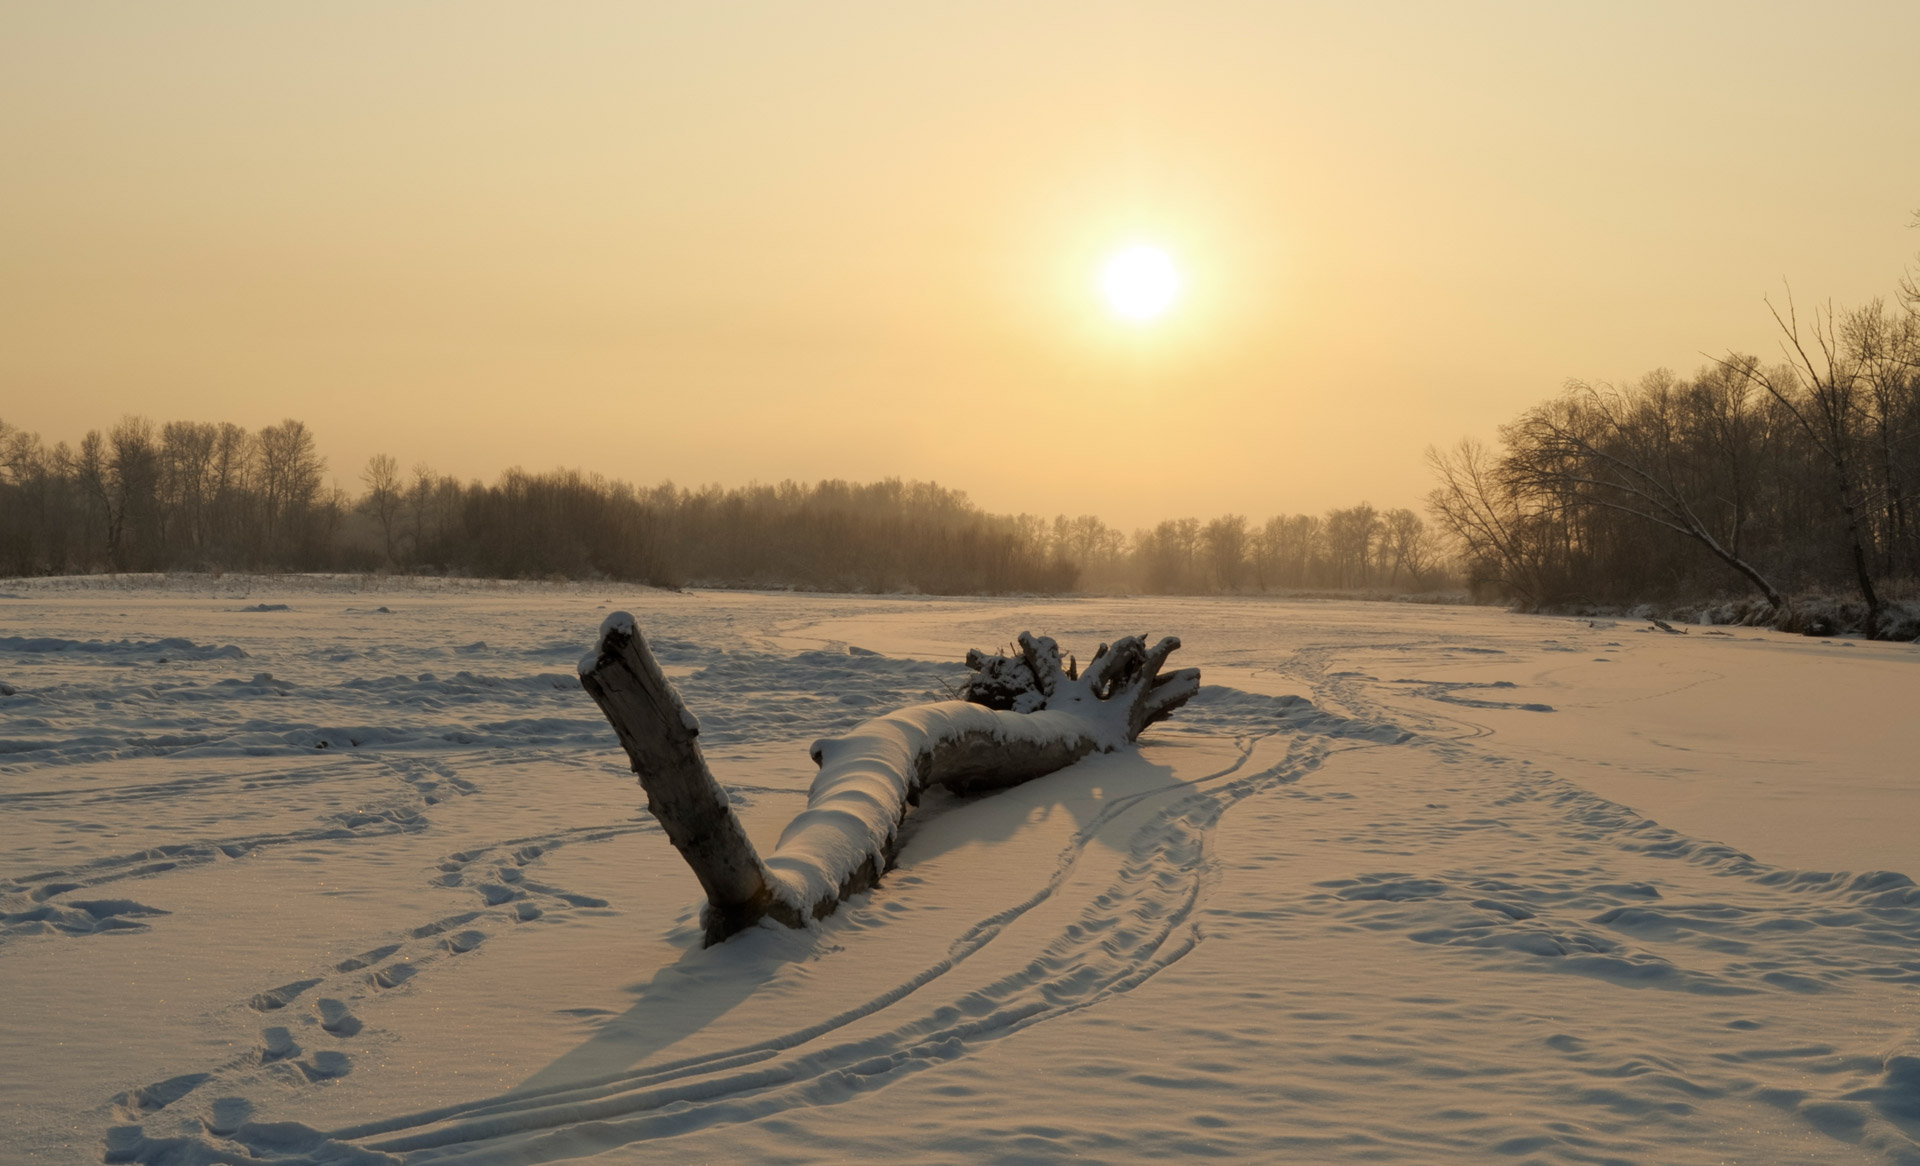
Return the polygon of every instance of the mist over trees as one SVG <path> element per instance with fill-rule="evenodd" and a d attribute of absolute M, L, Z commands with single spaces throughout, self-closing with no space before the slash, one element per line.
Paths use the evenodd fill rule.
<path fill-rule="evenodd" d="M 1794 595 L 1851 595 L 1865 635 L 1887 631 L 1886 599 L 1920 591 L 1920 291 L 1909 281 L 1898 307 L 1877 300 L 1851 312 L 1776 310 L 1784 359 L 1772 364 L 1740 353 L 1713 361 L 1686 378 L 1661 369 L 1622 387 L 1572 382 L 1558 398 L 1535 406 L 1500 430 L 1497 450 L 1472 441 L 1428 454 L 1439 480 L 1429 511 L 1463 549 L 1470 582 L 1533 606 L 1675 600 L 1745 593 L 1771 618 L 1786 616 Z"/>
<path fill-rule="evenodd" d="M 103 435 L 91 430 L 76 448 L 43 446 L 38 437 L 0 421 L 0 569 L 13 574 L 115 570 L 158 570 L 186 564 L 323 563 L 338 534 L 348 502 L 322 482 L 325 466 L 305 425 L 291 420 L 251 433 L 231 424 L 172 422 L 158 427 L 143 417 L 127 417 Z"/>
<path fill-rule="evenodd" d="M 1257 527 L 1240 515 L 1225 515 L 1206 522 L 1191 518 L 1167 521 L 1124 538 L 1110 531 L 1111 555 L 1083 561 L 1096 590 L 1193 594 L 1283 591 L 1429 591 L 1452 585 L 1453 568 L 1433 530 L 1412 510 L 1399 509 L 1380 512 L 1365 503 L 1321 515 L 1276 515 Z M 1078 523 L 1098 522 L 1084 517 Z"/>
<path fill-rule="evenodd" d="M 1092 517 L 987 514 L 959 492 L 925 482 L 823 482 L 686 489 L 667 483 L 648 488 L 574 471 L 506 471 L 490 484 L 456 479 L 420 464 L 407 471 L 393 455 L 377 454 L 357 473 L 357 495 L 330 484 L 312 432 L 294 419 L 252 433 L 235 425 L 127 418 L 104 433 L 90 431 L 77 446 L 53 445 L 0 420 L 0 575 L 180 571 L 384 571 L 512 578 L 602 578 L 671 586 L 690 584 L 877 592 L 972 593 L 1102 591 L 1202 594 L 1303 590 L 1428 590 L 1451 583 L 1451 566 L 1432 529 L 1410 510 L 1377 511 L 1367 503 L 1318 516 L 1285 514 L 1256 525 L 1240 515 L 1172 520 L 1128 534 Z"/>

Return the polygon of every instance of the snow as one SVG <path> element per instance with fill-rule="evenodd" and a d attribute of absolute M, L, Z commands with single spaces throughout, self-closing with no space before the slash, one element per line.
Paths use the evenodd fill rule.
<path fill-rule="evenodd" d="M 933 757 L 940 744 L 978 735 L 999 742 L 1023 741 L 1034 744 L 1089 741 L 1089 750 L 1111 751 L 1125 743 L 1124 705 L 1116 730 L 1113 711 L 1099 705 L 1090 715 L 1049 709 L 1026 714 L 996 711 L 957 700 L 916 705 L 874 718 L 843 737 L 818 739 L 808 750 L 821 767 L 809 790 L 806 805 L 783 832 L 765 863 L 774 880 L 774 892 L 804 918 L 819 904 L 834 902 L 841 887 L 869 861 L 882 868 L 904 811 L 920 794 L 920 761 Z"/>
<path fill-rule="evenodd" d="M 1912 783 L 1915 646 L 1826 643 L 1755 630 L 1669 637 L 1631 624 L 1404 605 L 1222 600 L 988 601 L 660 592 L 533 585 L 176 578 L 5 583 L 0 629 L 0 936 L 0 1143 L 7 1161 L 526 1163 L 575 1159 L 936 1162 L 1099 1160 L 1655 1162 L 1920 1161 L 1920 794 Z M 702 745 L 763 855 L 804 806 L 817 773 L 806 748 L 902 706 L 941 700 L 967 676 L 961 657 L 1032 627 L 1079 654 L 1129 631 L 1177 632 L 1205 684 L 1190 704 L 1130 746 L 990 797 L 928 796 L 901 831 L 898 870 L 809 930 L 765 926 L 703 951 L 697 884 L 645 813 L 617 741 L 568 668 L 618 609 L 630 610 L 702 727 Z"/>

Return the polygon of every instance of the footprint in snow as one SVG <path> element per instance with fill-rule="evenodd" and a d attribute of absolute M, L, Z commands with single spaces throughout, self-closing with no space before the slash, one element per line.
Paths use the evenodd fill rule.
<path fill-rule="evenodd" d="M 397 987 L 409 980 L 419 972 L 417 968 L 407 962 L 387 967 L 371 973 L 366 977 L 368 985 L 383 990 Z"/>
<path fill-rule="evenodd" d="M 135 1113 L 145 1113 L 162 1109 L 188 1094 L 211 1077 L 209 1073 L 194 1073 L 177 1076 L 160 1082 L 130 1090 L 115 1097 L 114 1102 Z"/>
<path fill-rule="evenodd" d="M 319 1015 L 322 1029 L 340 1038 L 350 1038 L 362 1030 L 362 1023 L 342 1000 L 330 998 L 323 998 L 315 1002 L 315 1008 Z"/>
<path fill-rule="evenodd" d="M 256 1053 L 261 1064 L 268 1064 L 298 1056 L 302 1050 L 292 1037 L 290 1030 L 283 1026 L 271 1026 L 262 1030 L 262 1042 Z"/>
<path fill-rule="evenodd" d="M 222 1136 L 232 1134 L 254 1114 L 253 1102 L 243 1097 L 230 1096 L 218 1098 L 213 1102 L 208 1122 L 209 1131 Z"/>
<path fill-rule="evenodd" d="M 384 960 L 399 950 L 400 945 L 396 943 L 386 945 L 360 954 L 338 963 L 335 970 L 340 973 L 346 973 L 363 969 Z"/>
<path fill-rule="evenodd" d="M 255 994 L 249 1001 L 249 1007 L 258 1012 L 274 1011 L 284 1007 L 303 992 L 321 983 L 318 978 L 293 982 L 274 989 Z"/>
<path fill-rule="evenodd" d="M 309 1082 L 337 1079 L 348 1075 L 351 1070 L 351 1060 L 346 1053 L 330 1050 L 316 1052 L 307 1060 L 295 1063 Z"/>

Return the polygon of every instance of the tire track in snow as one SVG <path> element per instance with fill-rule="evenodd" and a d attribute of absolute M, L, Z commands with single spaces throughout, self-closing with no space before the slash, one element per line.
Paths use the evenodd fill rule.
<path fill-rule="evenodd" d="M 1073 874 L 1082 855 L 1108 825 L 1146 799 L 1168 794 L 1167 788 L 1157 788 L 1111 800 L 1070 839 L 1056 861 L 1055 871 L 1046 883 L 1025 900 L 972 925 L 951 943 L 947 957 L 882 995 L 814 1025 L 744 1046 L 650 1068 L 636 1073 L 618 1074 L 587 1082 L 572 1082 L 556 1091 L 570 1094 L 583 1088 L 657 1079 L 666 1074 L 680 1074 L 737 1063 L 739 1058 L 762 1059 L 809 1042 L 890 1007 L 947 973 L 994 941 L 1010 925 L 1051 899 Z M 1239 770 L 1251 755 L 1252 742 L 1242 742 L 1239 756 L 1231 767 L 1197 780 L 1194 785 L 1216 780 Z M 515 1098 L 543 1096 L 552 1091 L 515 1092 Z M 909 874 L 888 879 L 896 887 L 915 877 Z M 433 1112 L 444 1117 L 465 1111 L 457 1107 Z M 496 1098 L 474 1104 L 485 1107 L 498 1103 Z"/>
<path fill-rule="evenodd" d="M 1252 757 L 1256 743 L 1248 741 L 1234 766 L 1194 782 L 1119 798 L 1079 832 L 1063 853 L 1053 880 L 1032 898 L 975 925 L 955 941 L 948 957 L 902 986 L 841 1016 L 779 1038 L 625 1076 L 595 1087 L 563 1089 L 533 1096 L 509 1095 L 460 1114 L 437 1113 L 438 1127 L 407 1134 L 407 1119 L 336 1131 L 331 1137 L 425 1161 L 462 1161 L 475 1141 L 489 1144 L 474 1154 L 498 1154 L 511 1139 L 515 1161 L 537 1161 L 684 1132 L 691 1127 L 755 1119 L 799 1105 L 829 1104 L 890 1083 L 903 1075 L 966 1055 L 970 1048 L 1071 1013 L 1136 987 L 1189 953 L 1202 939 L 1193 914 L 1215 874 L 1206 845 L 1224 812 L 1244 797 L 1299 776 L 1322 761 L 1329 747 L 1317 742 L 1248 777 L 1229 781 Z M 1125 857 L 1111 882 L 1085 902 L 1067 923 L 1026 945 L 1040 948 L 1016 968 L 956 998 L 924 1001 L 921 1012 L 881 1034 L 814 1049 L 803 1046 L 902 1002 L 1005 934 L 1009 926 L 1052 898 L 1069 879 L 1092 838 L 1126 829 Z"/>
<path fill-rule="evenodd" d="M 1334 749 L 1353 747 L 1313 733 L 1241 738 L 1234 764 L 1196 780 L 1112 799 L 1064 847 L 1050 881 L 1023 902 L 978 921 L 953 940 L 946 957 L 890 990 L 825 1021 L 733 1048 L 547 1089 L 522 1091 L 337 1130 L 290 1135 L 286 1126 L 235 1129 L 229 1142 L 269 1161 L 316 1163 L 367 1152 L 373 1161 L 552 1160 L 684 1132 L 700 1126 L 745 1121 L 790 1108 L 836 1103 L 961 1056 L 975 1048 L 1131 990 L 1190 953 L 1203 938 L 1197 910 L 1216 874 L 1207 848 L 1223 814 L 1237 802 L 1309 773 Z M 1061 890 L 1086 875 L 1083 860 L 1096 837 L 1114 845 L 1120 862 L 1101 885 L 1077 888 L 1072 902 L 1058 901 Z M 988 949 L 1010 969 L 944 995 L 927 989 Z M 152 1139 L 121 1146 L 123 1160 L 156 1162 L 181 1148 L 181 1139 Z M 885 1031 L 824 1044 L 821 1040 L 870 1020 L 894 1018 Z M 1283 738 L 1288 743 L 1280 760 L 1249 775 L 1242 772 L 1257 755 Z M 1040 934 L 1009 934 L 1050 911 Z"/>

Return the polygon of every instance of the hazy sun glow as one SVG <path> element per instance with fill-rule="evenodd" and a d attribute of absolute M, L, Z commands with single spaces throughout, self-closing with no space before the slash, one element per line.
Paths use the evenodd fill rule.
<path fill-rule="evenodd" d="M 1113 310 L 1122 316 L 1135 321 L 1148 321 L 1163 315 L 1177 299 L 1182 286 L 1182 277 L 1166 251 L 1147 245 L 1135 245 L 1124 249 L 1109 260 L 1102 273 L 1101 288 Z"/>
<path fill-rule="evenodd" d="M 1218 4 L 954 4 L 759 5 L 745 30 L 735 4 L 464 4 L 457 21 L 430 5 L 188 3 L 120 6 L 105 29 L 93 4 L 0 4 L 0 422 L 72 446 L 127 414 L 264 428 L 295 417 L 314 431 L 338 487 L 355 496 L 373 454 L 466 480 L 565 466 L 637 483 L 936 480 L 993 513 L 1094 514 L 1126 531 L 1177 516 L 1316 514 L 1358 502 L 1417 509 L 1434 484 L 1423 449 L 1485 438 L 1570 378 L 1619 381 L 1665 365 L 1686 376 L 1711 352 L 1777 353 L 1768 290 L 1858 305 L 1891 289 L 1920 246 L 1920 150 L 1887 148 L 1913 137 L 1920 2 L 1863 0 L 1842 20 L 1793 19 L 1787 5 L 1544 4 L 1394 4 Z M 1153 434 L 1180 472 L 1088 475 L 1057 457 L 981 459 L 985 419 L 1103 450 Z M 1834 153 L 1851 159 L 1844 184 L 1812 178 Z M 1759 157 L 1781 180 L 1727 186 Z M 1618 74 L 1633 80 L 1597 101 L 1591 78 Z"/>

